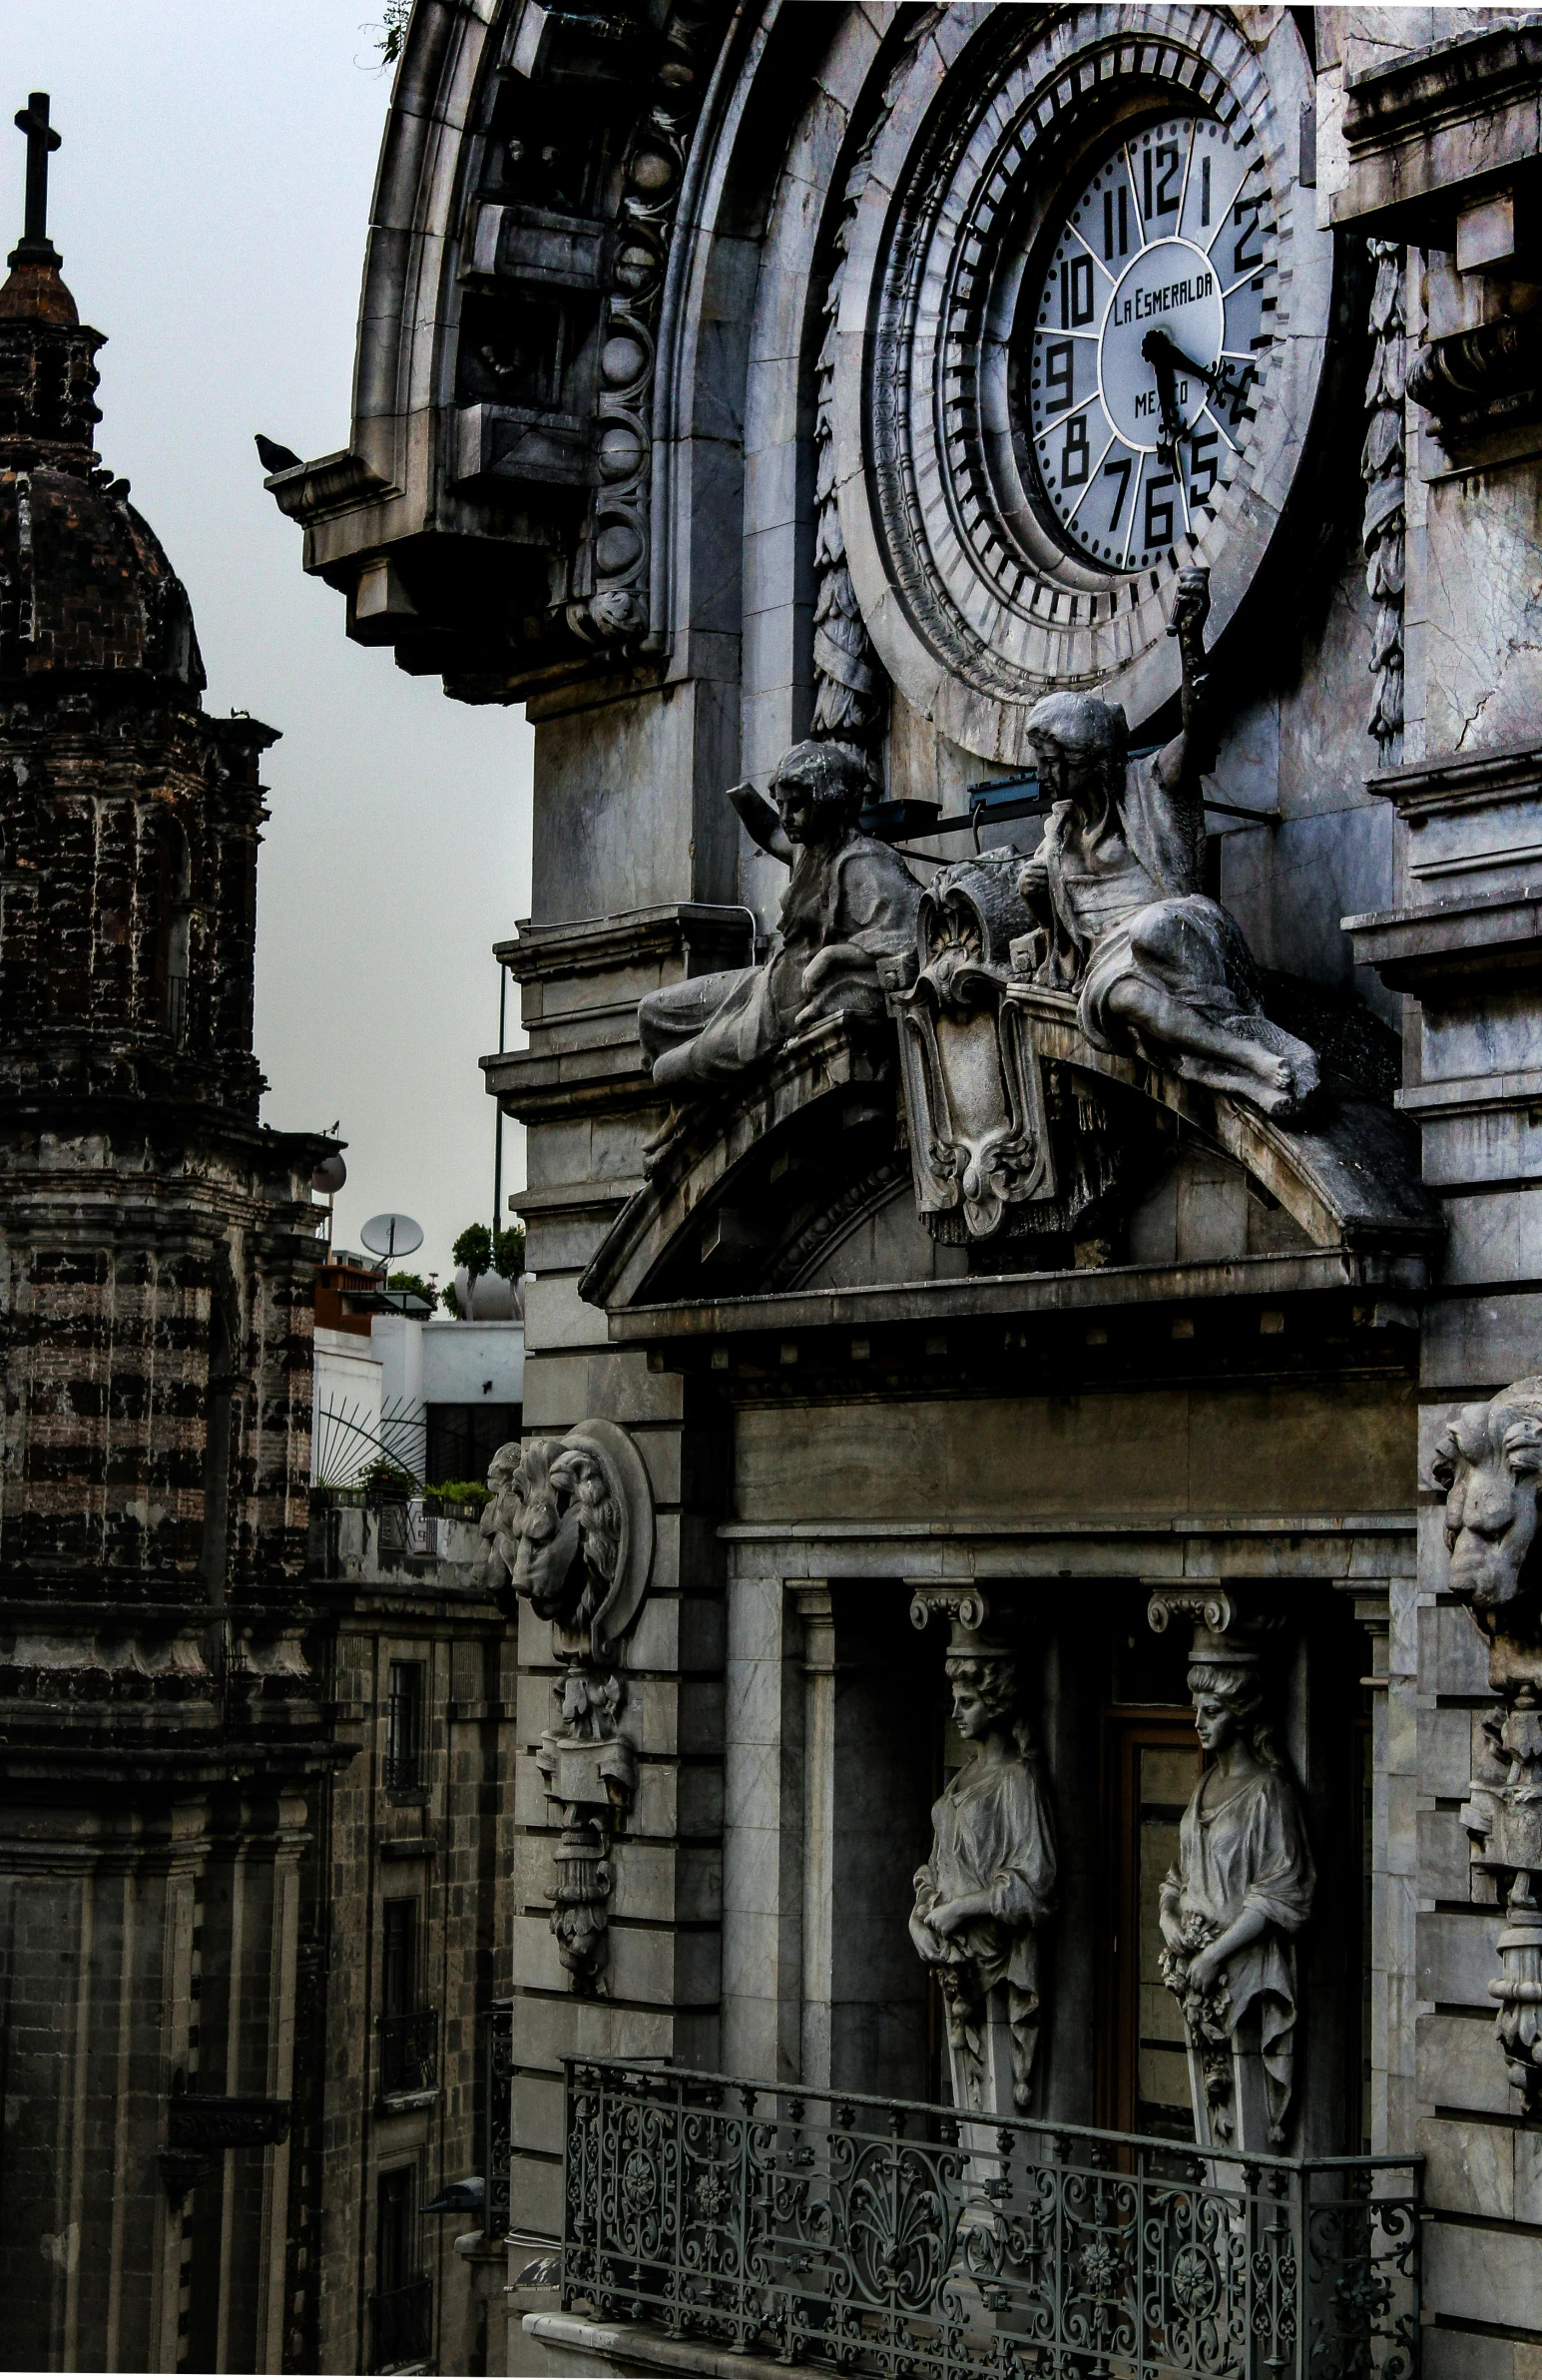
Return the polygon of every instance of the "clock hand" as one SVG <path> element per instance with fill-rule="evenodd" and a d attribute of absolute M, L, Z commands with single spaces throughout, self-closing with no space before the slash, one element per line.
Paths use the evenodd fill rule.
<path fill-rule="evenodd" d="M 1159 370 L 1159 387 L 1161 368 L 1158 357 L 1165 357 L 1169 372 L 1175 369 L 1190 372 L 1219 400 L 1231 400 L 1240 392 L 1226 367 L 1212 368 L 1199 363 L 1183 351 L 1165 330 L 1158 328 L 1146 333 L 1142 346 L 1143 356 Z"/>
<path fill-rule="evenodd" d="M 1155 329 L 1147 333 L 1142 344 L 1142 355 L 1153 365 L 1158 387 L 1161 425 L 1157 442 L 1159 454 L 1169 471 L 1177 475 L 1177 444 L 1185 428 L 1177 406 L 1175 361 L 1183 360 L 1165 332 Z"/>

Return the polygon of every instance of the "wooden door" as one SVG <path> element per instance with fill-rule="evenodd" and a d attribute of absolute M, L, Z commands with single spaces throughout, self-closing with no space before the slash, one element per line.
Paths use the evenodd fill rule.
<path fill-rule="evenodd" d="M 1114 2129 L 1188 2141 L 1193 2133 L 1184 2028 L 1178 2004 L 1161 1980 L 1160 1894 L 1164 1880 L 1177 1859 L 1180 1820 L 1201 1775 L 1202 1757 L 1191 1723 L 1166 1712 L 1122 1710 L 1105 1716 L 1105 1885 L 1103 1989 L 1100 2017 L 1100 2098 L 1103 2121 Z"/>

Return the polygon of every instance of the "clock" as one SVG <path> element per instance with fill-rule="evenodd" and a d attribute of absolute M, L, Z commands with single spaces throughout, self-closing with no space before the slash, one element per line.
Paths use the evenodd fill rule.
<path fill-rule="evenodd" d="M 1167 629 L 1178 572 L 1196 565 L 1211 571 L 1213 646 L 1266 566 L 1313 428 L 1332 303 L 1332 242 L 1299 175 L 1313 73 L 1290 11 L 1129 6 L 1068 11 L 958 5 L 936 13 L 877 67 L 878 110 L 834 200 L 836 297 L 826 416 L 846 570 L 872 648 L 906 703 L 967 753 L 1012 766 L 1026 760 L 1025 718 L 1044 693 L 1074 687 L 1123 705 L 1136 729 L 1176 693 L 1180 663 Z"/>
<path fill-rule="evenodd" d="M 1257 413 L 1250 399 L 1272 341 L 1271 317 L 1278 309 L 1278 262 L 1263 242 L 1272 196 L 1258 142 L 1239 143 L 1224 123 L 1187 114 L 1116 141 L 1049 231 L 1026 294 L 1028 321 L 1014 360 L 1014 407 L 1049 520 L 1067 549 L 1112 574 L 1144 570 L 1209 521 L 1246 448 Z"/>

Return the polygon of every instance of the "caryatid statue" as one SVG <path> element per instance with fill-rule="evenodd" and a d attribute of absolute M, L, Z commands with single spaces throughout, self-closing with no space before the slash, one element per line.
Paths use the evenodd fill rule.
<path fill-rule="evenodd" d="M 1222 1091 L 1243 1097 L 1269 1116 L 1290 1121 L 1317 1087 L 1318 1071 L 1314 1050 L 1266 1018 L 1252 954 L 1232 913 L 1203 891 L 1206 838 L 1203 778 L 1216 762 L 1202 633 L 1209 608 L 1208 572 L 1182 572 L 1172 629 L 1183 656 L 1183 732 L 1153 756 L 1131 762 L 1124 710 L 1076 693 L 1052 694 L 1034 705 L 1025 727 L 1039 783 L 1054 804 L 1040 847 L 1019 872 L 1019 892 L 1049 935 L 1038 979 L 1077 992 L 1081 1026 L 1095 1047 L 1138 1055 Z"/>
<path fill-rule="evenodd" d="M 729 795 L 755 842 L 792 870 L 765 963 L 688 978 L 646 994 L 639 1004 L 639 1035 L 656 1083 L 679 1100 L 740 1075 L 791 1036 L 838 1012 L 879 1020 L 885 1014 L 877 962 L 910 950 L 921 890 L 893 849 L 860 833 L 857 816 L 872 795 L 866 765 L 854 750 L 816 739 L 793 746 L 776 766 L 770 802 L 748 783 Z"/>
<path fill-rule="evenodd" d="M 1293 2038 L 1298 2005 L 1293 1940 L 1309 1917 L 1315 1878 L 1295 1788 L 1264 1716 L 1258 1648 L 1201 1627 L 1187 1677 L 1201 1746 L 1211 1758 L 1181 1822 L 1179 1858 L 1162 1887 L 1163 1979 L 1184 2007 L 1196 2140 L 1253 2151 L 1281 2148 L 1285 2142 L 1293 2080 Z"/>
<path fill-rule="evenodd" d="M 1055 1907 L 1056 1857 L 1052 1823 L 1028 1723 L 1020 1710 L 1018 1660 L 1010 1647 L 956 1624 L 945 1663 L 958 1733 L 976 1748 L 932 1808 L 932 1854 L 915 1875 L 910 1935 L 921 1958 L 937 1972 L 945 2003 L 954 2104 L 989 2115 L 1027 2110 L 1038 2041 L 1040 1996 L 1036 1930 Z"/>

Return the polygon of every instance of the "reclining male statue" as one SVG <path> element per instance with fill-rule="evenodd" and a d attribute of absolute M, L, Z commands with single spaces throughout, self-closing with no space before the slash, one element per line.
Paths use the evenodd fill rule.
<path fill-rule="evenodd" d="M 1130 763 L 1124 710 L 1069 692 L 1043 698 L 1028 715 L 1027 734 L 1040 786 L 1054 804 L 1041 845 L 1019 874 L 1019 893 L 1049 935 L 1035 979 L 1077 991 L 1081 1027 L 1097 1048 L 1129 1052 L 1250 1102 L 1271 1118 L 1292 1120 L 1318 1085 L 1316 1052 L 1266 1018 L 1254 962 L 1240 928 L 1226 907 L 1203 892 L 1205 817 L 1202 781 L 1215 759 L 1202 634 L 1209 607 L 1208 572 L 1182 572 L 1173 623 L 1183 657 L 1183 726 L 1180 735 L 1152 757 Z"/>
<path fill-rule="evenodd" d="M 885 1011 L 876 962 L 912 948 L 920 888 L 892 849 L 859 833 L 856 819 L 869 795 L 865 764 L 855 752 L 833 743 L 806 740 L 790 749 L 777 765 L 770 802 L 750 784 L 734 788 L 730 797 L 754 840 L 792 870 L 765 964 L 688 978 L 645 995 L 639 1004 L 639 1035 L 656 1083 L 681 1099 L 741 1074 L 788 1038 L 837 1012 L 878 1020 Z"/>

